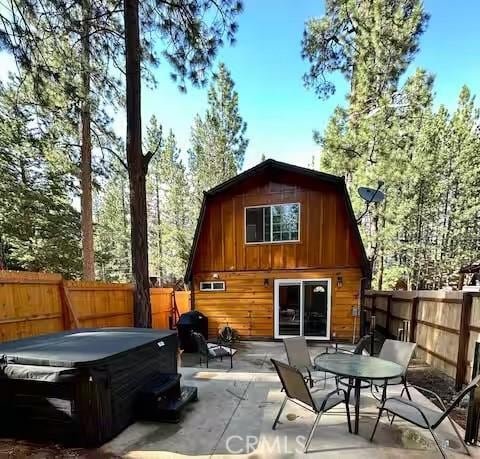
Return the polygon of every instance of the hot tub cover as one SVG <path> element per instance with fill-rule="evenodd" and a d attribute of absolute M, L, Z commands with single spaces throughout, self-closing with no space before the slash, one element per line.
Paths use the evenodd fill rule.
<path fill-rule="evenodd" d="M 177 334 L 169 330 L 162 330 L 131 328 L 102 328 L 100 329 L 80 329 L 22 339 L 0 344 L 0 354 L 7 363 L 12 363 L 28 365 L 39 365 L 57 367 L 83 367 L 104 362 L 113 356 L 117 356 L 157 341 L 159 346 L 163 345 L 160 339 Z"/>

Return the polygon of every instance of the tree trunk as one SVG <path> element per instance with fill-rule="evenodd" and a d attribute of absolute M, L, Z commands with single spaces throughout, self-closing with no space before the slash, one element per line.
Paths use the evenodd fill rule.
<path fill-rule="evenodd" d="M 151 327 L 151 308 L 149 290 L 147 229 L 146 186 L 146 175 L 148 164 L 147 157 L 143 156 L 141 148 L 141 86 L 139 12 L 139 0 L 124 0 L 124 14 L 126 65 L 126 108 L 127 124 L 126 143 L 130 190 L 131 234 L 132 270 L 134 285 L 134 327 Z"/>
<path fill-rule="evenodd" d="M 82 32 L 81 71 L 82 95 L 80 121 L 81 149 L 81 220 L 83 267 L 83 279 L 89 281 L 95 281 L 95 269 L 93 227 L 92 194 L 92 166 L 91 125 L 90 84 L 90 4 L 89 0 L 82 0 L 82 13 L 83 25 Z"/>
<path fill-rule="evenodd" d="M 162 267 L 163 263 L 162 256 L 162 231 L 161 226 L 160 203 L 160 194 L 159 173 L 157 172 L 155 176 L 156 205 L 156 213 L 157 235 L 157 251 L 158 263 L 157 270 L 158 268 L 159 281 L 160 287 L 163 287 L 163 272 Z"/>
<path fill-rule="evenodd" d="M 127 241 L 129 231 L 128 224 L 128 219 L 126 199 L 126 184 L 124 180 L 123 173 L 121 179 L 121 191 L 123 230 L 122 238 L 123 246 L 123 255 L 125 262 L 124 269 L 125 267 L 125 272 L 129 272 L 131 269 L 131 251 Z"/>

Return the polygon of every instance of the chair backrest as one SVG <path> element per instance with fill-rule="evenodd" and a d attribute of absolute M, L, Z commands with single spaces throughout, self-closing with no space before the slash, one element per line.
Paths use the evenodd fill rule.
<path fill-rule="evenodd" d="M 456 407 L 467 394 L 476 389 L 480 384 L 480 375 L 477 375 L 456 397 L 453 401 L 447 408 L 438 421 L 436 422 L 434 427 L 440 424 L 445 418 L 452 410 L 452 409 Z"/>
<path fill-rule="evenodd" d="M 276 370 L 286 394 L 289 398 L 297 400 L 309 406 L 314 410 L 317 410 L 309 389 L 302 374 L 295 368 L 291 366 L 273 359 L 270 359 Z"/>
<path fill-rule="evenodd" d="M 383 344 L 378 357 L 382 359 L 394 362 L 405 368 L 406 370 L 411 360 L 414 351 L 416 347 L 416 343 L 406 342 L 387 339 Z"/>
<path fill-rule="evenodd" d="M 292 337 L 290 338 L 286 338 L 283 340 L 289 364 L 294 367 L 299 368 L 313 368 L 310 355 L 308 351 L 306 340 L 304 337 Z"/>
<path fill-rule="evenodd" d="M 370 351 L 371 335 L 365 335 L 358 341 L 353 352 L 353 353 L 358 355 L 362 355 L 364 350 L 368 352 L 369 353 Z"/>
<path fill-rule="evenodd" d="M 197 346 L 197 350 L 200 354 L 204 355 L 208 355 L 208 348 L 207 343 L 203 335 L 200 333 L 193 331 L 192 330 L 191 334 Z"/>

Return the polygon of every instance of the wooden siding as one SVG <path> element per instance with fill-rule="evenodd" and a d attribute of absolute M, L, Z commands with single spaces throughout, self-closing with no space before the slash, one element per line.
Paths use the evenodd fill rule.
<path fill-rule="evenodd" d="M 361 267 L 360 249 L 349 220 L 344 197 L 338 189 L 327 183 L 301 181 L 302 185 L 289 183 L 293 180 L 284 176 L 284 183 L 268 180 L 264 183 L 255 181 L 248 186 L 244 185 L 209 199 L 199 238 L 193 266 L 193 274 L 216 271 L 244 271 L 282 269 L 340 268 Z M 254 206 L 300 202 L 300 242 L 245 244 L 245 207 Z"/>
<path fill-rule="evenodd" d="M 213 279 L 213 272 L 195 274 L 192 285 L 195 308 L 205 314 L 209 320 L 209 335 L 213 337 L 217 335 L 219 328 L 227 324 L 237 330 L 243 338 L 271 338 L 274 334 L 274 280 L 285 278 L 299 279 L 328 278 L 332 279 L 331 335 L 335 334 L 339 339 L 352 339 L 353 327 L 352 306 L 358 306 L 361 271 L 358 267 L 345 269 L 315 270 L 282 270 L 242 272 L 216 272 L 218 279 L 226 282 L 226 290 L 215 292 L 200 292 L 198 282 Z M 339 288 L 336 284 L 337 275 L 343 277 L 343 286 Z M 264 280 L 268 278 L 268 286 L 264 285 Z"/>

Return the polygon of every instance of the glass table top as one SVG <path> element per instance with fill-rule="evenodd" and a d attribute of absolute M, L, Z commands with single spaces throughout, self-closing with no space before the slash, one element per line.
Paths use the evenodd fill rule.
<path fill-rule="evenodd" d="M 315 368 L 318 370 L 329 372 L 340 376 L 367 379 L 388 379 L 401 376 L 404 372 L 404 368 L 396 363 L 375 357 L 361 355 L 336 353 L 318 355 L 314 360 Z"/>

